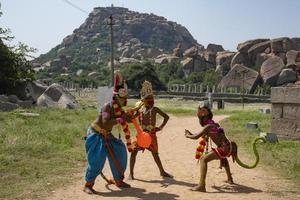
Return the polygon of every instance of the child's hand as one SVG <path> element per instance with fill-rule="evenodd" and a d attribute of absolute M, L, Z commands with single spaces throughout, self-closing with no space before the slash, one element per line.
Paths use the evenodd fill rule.
<path fill-rule="evenodd" d="M 190 138 L 191 134 L 192 135 L 190 131 L 186 129 L 185 130 L 185 136 L 186 138 Z"/>

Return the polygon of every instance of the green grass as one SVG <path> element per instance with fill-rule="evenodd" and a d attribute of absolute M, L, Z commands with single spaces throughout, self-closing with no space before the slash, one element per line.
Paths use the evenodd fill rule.
<path fill-rule="evenodd" d="M 71 180 L 71 173 L 78 172 L 78 168 L 82 169 L 85 160 L 84 143 L 82 139 L 90 122 L 95 118 L 96 110 L 83 110 L 39 109 L 25 110 L 28 111 L 39 113 L 40 117 L 23 117 L 18 114 L 19 111 L 9 112 L 0 112 L 0 199 L 13 199 L 36 198 Z"/>
<path fill-rule="evenodd" d="M 264 132 L 270 132 L 270 128 L 271 114 L 263 114 L 253 111 L 245 111 L 243 112 L 239 111 L 232 114 L 230 118 L 228 118 L 221 122 L 221 124 L 224 128 L 229 138 L 234 141 L 238 144 L 239 148 L 244 154 L 245 156 L 240 158 L 244 160 L 252 161 L 254 158 L 252 150 L 252 141 L 257 137 L 260 130 Z M 300 185 L 300 141 L 284 140 L 279 139 L 279 143 L 272 143 L 268 142 L 264 144 L 259 144 L 258 149 L 260 157 L 260 161 L 266 170 L 270 169 L 274 171 L 277 175 L 294 180 L 299 187 Z M 245 128 L 247 122 L 251 122 L 252 121 L 257 122 L 259 126 L 259 130 L 253 130 Z"/>

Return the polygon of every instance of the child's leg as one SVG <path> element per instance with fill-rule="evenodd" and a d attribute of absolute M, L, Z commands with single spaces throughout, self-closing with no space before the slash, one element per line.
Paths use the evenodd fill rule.
<path fill-rule="evenodd" d="M 200 181 L 198 185 L 195 187 L 191 189 L 194 191 L 199 191 L 204 192 L 206 191 L 205 184 L 207 172 L 207 163 L 213 160 L 217 160 L 219 159 L 217 155 L 213 152 L 211 152 L 206 155 L 202 156 L 200 160 Z"/>
<path fill-rule="evenodd" d="M 223 165 L 225 169 L 227 176 L 227 183 L 231 184 L 235 183 L 233 181 L 232 175 L 230 169 L 229 163 L 227 158 L 225 158 L 222 162 Z"/>
<path fill-rule="evenodd" d="M 158 152 L 151 151 L 153 157 L 160 171 L 161 176 L 166 177 L 170 177 L 172 178 L 173 176 L 167 173 L 163 168 Z"/>
<path fill-rule="evenodd" d="M 131 152 L 130 159 L 130 172 L 129 179 L 134 180 L 134 168 L 136 160 L 136 157 L 138 153 L 138 149 L 136 148 Z"/>

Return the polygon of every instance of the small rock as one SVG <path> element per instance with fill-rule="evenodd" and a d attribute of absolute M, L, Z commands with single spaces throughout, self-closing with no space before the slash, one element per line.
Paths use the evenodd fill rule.
<path fill-rule="evenodd" d="M 19 115 L 27 117 L 37 117 L 41 115 L 37 113 L 30 113 L 24 112 L 26 113 L 19 113 Z"/>
<path fill-rule="evenodd" d="M 277 143 L 278 142 L 278 138 L 276 134 L 274 133 L 272 133 L 260 132 L 259 136 L 265 138 L 268 142 Z"/>
<path fill-rule="evenodd" d="M 246 124 L 246 128 L 249 129 L 257 129 L 258 128 L 258 124 L 255 122 L 249 122 Z"/>

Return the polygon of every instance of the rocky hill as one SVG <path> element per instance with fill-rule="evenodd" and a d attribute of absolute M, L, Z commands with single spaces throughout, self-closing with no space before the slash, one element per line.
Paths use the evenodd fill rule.
<path fill-rule="evenodd" d="M 47 72 L 54 73 L 72 74 L 86 72 L 91 72 L 94 68 L 99 70 L 99 66 L 107 66 L 110 56 L 110 40 L 109 27 L 107 24 L 109 16 L 112 15 L 114 20 L 114 38 L 115 42 L 116 58 L 124 58 L 122 62 L 133 62 L 147 58 L 153 58 L 161 54 L 171 52 L 179 43 L 184 50 L 195 45 L 202 48 L 185 27 L 175 22 L 168 21 L 166 18 L 151 14 L 140 13 L 128 10 L 127 8 L 115 7 L 96 7 L 89 15 L 85 22 L 78 28 L 74 30 L 72 34 L 64 38 L 62 42 L 47 53 L 39 57 L 34 61 L 36 69 L 47 68 Z"/>

